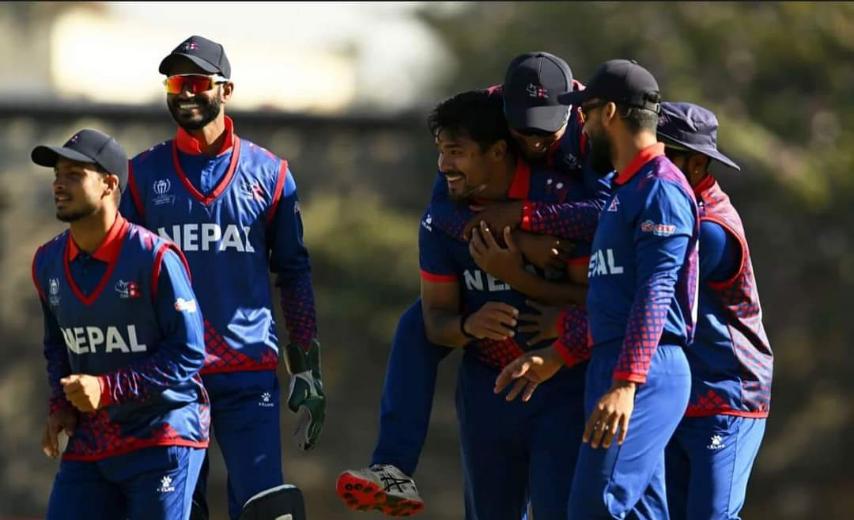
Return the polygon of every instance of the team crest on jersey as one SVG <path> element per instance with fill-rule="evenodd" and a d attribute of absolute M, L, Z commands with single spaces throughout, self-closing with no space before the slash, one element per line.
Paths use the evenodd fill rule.
<path fill-rule="evenodd" d="M 171 192 L 171 181 L 167 179 L 159 179 L 154 181 L 152 188 L 154 195 L 152 201 L 155 206 L 170 204 L 174 204 L 175 197 Z"/>
<path fill-rule="evenodd" d="M 51 306 L 58 306 L 60 301 L 59 292 L 59 278 L 49 278 L 49 295 L 48 299 Z"/>
<path fill-rule="evenodd" d="M 128 281 L 118 280 L 114 287 L 120 298 L 125 299 L 132 299 L 137 298 L 141 296 L 141 292 L 139 286 L 136 282 L 132 281 Z"/>
<path fill-rule="evenodd" d="M 246 198 L 261 202 L 265 200 L 264 194 L 264 190 L 258 182 L 250 182 L 243 180 L 240 185 L 240 191 L 242 195 Z"/>
<path fill-rule="evenodd" d="M 614 196 L 614 197 L 609 205 L 607 209 L 608 212 L 616 212 L 618 211 L 619 203 L 620 205 L 619 200 L 617 196 Z"/>

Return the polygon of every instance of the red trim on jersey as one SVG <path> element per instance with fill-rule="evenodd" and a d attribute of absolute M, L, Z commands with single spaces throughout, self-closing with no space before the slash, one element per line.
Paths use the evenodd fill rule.
<path fill-rule="evenodd" d="M 188 276 L 188 280 L 191 280 L 191 273 L 189 265 L 185 257 L 179 248 L 173 242 L 165 242 L 160 246 L 155 255 L 154 266 L 153 264 L 151 287 L 152 301 L 156 300 L 159 283 L 159 278 L 162 267 L 162 260 L 167 251 L 171 250 L 176 253 L 184 266 Z"/>
<path fill-rule="evenodd" d="M 514 173 L 511 185 L 507 193 L 508 198 L 513 199 L 522 200 L 527 199 L 530 189 L 530 180 L 531 174 L 530 167 L 523 159 L 517 159 L 516 167 Z"/>
<path fill-rule="evenodd" d="M 63 258 L 65 277 L 74 295 L 85 305 L 90 306 L 97 300 L 111 276 L 116 266 L 119 253 L 127 235 L 129 223 L 118 214 L 116 220 L 101 245 L 92 256 L 100 260 L 108 262 L 108 268 L 90 295 L 84 295 L 72 276 L 70 269 L 70 261 L 79 253 L 69 232 L 66 241 L 66 250 Z M 75 248 L 74 255 L 71 254 L 71 248 Z"/>
<path fill-rule="evenodd" d="M 613 374 L 613 379 L 616 380 L 627 381 L 636 383 L 641 384 L 645 383 L 647 379 L 646 375 L 642 374 L 629 372 L 615 371 Z"/>
<path fill-rule="evenodd" d="M 145 448 L 163 446 L 179 446 L 195 448 L 208 448 L 209 441 L 193 441 L 182 439 L 153 439 L 134 443 L 123 448 L 103 453 L 93 454 L 64 454 L 61 460 L 90 462 L 101 460 L 110 457 L 127 454 Z"/>
<path fill-rule="evenodd" d="M 695 186 L 692 187 L 695 194 L 696 198 L 701 198 L 703 192 L 704 192 L 716 184 L 716 179 L 710 174 L 708 174 Z"/>
<path fill-rule="evenodd" d="M 430 282 L 437 283 L 450 283 L 459 281 L 456 275 L 435 274 L 420 269 L 420 274 L 422 279 Z"/>
<path fill-rule="evenodd" d="M 31 272 L 32 279 L 38 294 L 41 300 L 46 301 L 46 298 L 43 289 L 40 284 L 37 278 L 36 269 L 36 264 L 38 256 L 41 251 L 43 246 L 39 246 L 36 251 L 33 257 L 32 263 Z"/>
<path fill-rule="evenodd" d="M 175 142 L 181 152 L 191 155 L 201 155 L 203 152 L 199 140 L 191 134 L 181 127 L 178 127 L 175 138 Z M 225 129 L 225 138 L 220 148 L 216 154 L 218 156 L 224 154 L 234 145 L 235 141 L 233 120 L 226 115 L 224 119 Z"/>
<path fill-rule="evenodd" d="M 750 418 L 767 418 L 769 414 L 768 410 L 754 411 L 746 411 L 738 410 L 726 407 L 713 408 L 709 409 L 699 409 L 689 406 L 684 416 L 684 417 L 689 418 L 706 417 L 720 415 L 732 416 Z"/>
<path fill-rule="evenodd" d="M 135 179 L 133 171 L 133 161 L 128 161 L 128 182 L 127 186 L 129 187 L 132 201 L 140 217 L 144 217 L 144 207 Z"/>
<path fill-rule="evenodd" d="M 639 151 L 629 164 L 621 171 L 618 174 L 614 181 L 617 184 L 625 184 L 650 161 L 656 157 L 664 155 L 664 143 L 658 142 Z"/>
<path fill-rule="evenodd" d="M 187 177 L 180 163 L 178 155 L 178 146 L 175 140 L 172 141 L 172 150 L 173 166 L 178 177 L 191 196 L 198 200 L 205 205 L 211 204 L 228 186 L 233 177 L 238 162 L 241 142 L 239 138 L 235 135 L 234 143 L 229 166 L 224 176 L 210 194 L 205 196 L 195 188 Z"/>
<path fill-rule="evenodd" d="M 532 226 L 532 220 L 533 206 L 531 201 L 524 201 L 522 208 L 522 216 L 520 222 L 520 229 L 524 231 L 530 231 Z"/>
<path fill-rule="evenodd" d="M 589 265 L 590 256 L 584 256 L 582 257 L 571 258 L 565 262 L 569 265 Z"/>
<path fill-rule="evenodd" d="M 111 263 L 116 260 L 120 251 L 124 235 L 125 236 L 129 223 L 117 212 L 116 219 L 99 245 L 92 254 L 92 258 L 99 260 L 106 263 Z M 66 250 L 67 260 L 72 261 L 76 258 L 80 251 L 69 232 L 68 239 L 68 244 Z"/>
<path fill-rule="evenodd" d="M 553 343 L 554 350 L 558 352 L 562 359 L 565 366 L 572 367 L 581 363 L 586 360 L 576 356 L 575 356 L 563 342 L 560 338 Z"/>
<path fill-rule="evenodd" d="M 267 226 L 272 223 L 278 205 L 282 197 L 282 191 L 287 177 L 288 169 L 287 161 L 283 159 L 280 162 L 280 167 L 278 176 L 270 207 L 267 216 Z"/>
<path fill-rule="evenodd" d="M 109 384 L 109 378 L 102 375 L 97 377 L 101 390 L 100 393 L 99 408 L 103 408 L 113 404 L 110 382 Z"/>

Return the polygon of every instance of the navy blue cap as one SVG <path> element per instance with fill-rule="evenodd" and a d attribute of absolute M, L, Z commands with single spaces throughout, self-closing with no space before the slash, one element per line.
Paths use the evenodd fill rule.
<path fill-rule="evenodd" d="M 119 178 L 121 191 L 126 187 L 128 176 L 128 160 L 126 152 L 116 140 L 110 136 L 99 131 L 91 129 L 84 129 L 77 132 L 62 147 L 43 145 L 36 146 L 31 153 L 31 158 L 33 162 L 41 166 L 54 167 L 60 157 L 74 161 L 96 164 L 111 174 L 115 175 Z"/>
<path fill-rule="evenodd" d="M 660 140 L 664 141 L 665 145 L 673 144 L 707 156 L 712 159 L 716 160 L 733 169 L 740 171 L 740 167 L 717 149 L 717 137 L 718 121 L 714 113 L 698 105 L 682 102 L 664 102 L 661 106 L 661 112 L 659 116 L 657 133 Z"/>
<path fill-rule="evenodd" d="M 587 100 L 596 98 L 624 105 L 646 109 L 659 113 L 660 107 L 660 92 L 657 82 L 650 72 L 632 60 L 617 59 L 607 61 L 601 64 L 583 90 L 569 92 L 560 96 L 560 102 L 566 105 L 579 105 Z"/>
<path fill-rule="evenodd" d="M 504 113 L 510 127 L 518 130 L 529 129 L 552 133 L 560 129 L 568 120 L 570 109 L 559 102 L 558 96 L 572 89 L 572 73 L 567 63 L 557 56 L 544 52 L 533 52 L 519 55 L 511 61 L 506 72 L 503 85 Z"/>
<path fill-rule="evenodd" d="M 206 38 L 194 34 L 182 42 L 167 56 L 161 62 L 159 66 L 159 72 L 165 75 L 169 75 L 170 71 L 176 60 L 187 59 L 209 74 L 219 74 L 227 79 L 231 79 L 231 67 L 223 46 Z"/>

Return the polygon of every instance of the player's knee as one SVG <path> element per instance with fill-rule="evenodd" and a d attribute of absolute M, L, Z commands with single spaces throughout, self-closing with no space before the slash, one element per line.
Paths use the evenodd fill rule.
<path fill-rule="evenodd" d="M 247 501 L 238 520 L 306 520 L 304 501 L 301 491 L 293 485 L 282 485 L 258 493 Z"/>

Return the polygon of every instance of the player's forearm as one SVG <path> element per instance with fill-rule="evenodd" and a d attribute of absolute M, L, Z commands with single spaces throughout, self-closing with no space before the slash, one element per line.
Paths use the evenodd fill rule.
<path fill-rule="evenodd" d="M 602 206 L 601 202 L 596 200 L 586 200 L 584 201 L 557 203 L 548 203 L 528 201 L 523 205 L 522 218 L 520 228 L 525 231 L 556 236 L 564 239 L 590 242 L 593 238 Z"/>
<path fill-rule="evenodd" d="M 430 309 L 424 306 L 423 314 L 426 332 L 428 340 L 432 343 L 449 347 L 464 347 L 471 339 L 464 334 L 462 330 L 462 321 L 465 317 L 458 313 L 441 309 Z"/>
<path fill-rule="evenodd" d="M 317 336 L 317 328 L 316 311 L 311 274 L 310 270 L 306 269 L 291 277 L 279 277 L 277 284 L 280 290 L 280 303 L 291 343 L 297 344 L 305 350 L 309 348 L 312 342 Z"/>
<path fill-rule="evenodd" d="M 559 306 L 570 304 L 584 305 L 586 297 L 586 286 L 567 282 L 559 283 L 546 280 L 524 269 L 519 269 L 501 279 L 509 284 L 513 289 L 524 294 L 530 298 L 548 305 Z"/>

